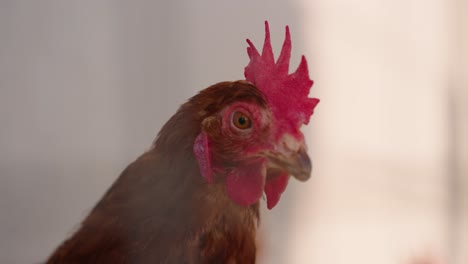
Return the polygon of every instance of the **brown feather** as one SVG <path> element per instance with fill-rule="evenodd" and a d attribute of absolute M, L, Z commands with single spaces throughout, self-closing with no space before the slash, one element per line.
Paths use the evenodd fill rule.
<path fill-rule="evenodd" d="M 255 263 L 255 243 L 256 229 L 259 216 L 258 203 L 245 207 L 235 204 L 226 195 L 225 185 L 219 181 L 209 185 L 202 177 L 192 151 L 195 138 L 200 132 L 203 120 L 215 116 L 224 107 L 232 102 L 241 101 L 254 102 L 262 106 L 266 104 L 262 94 L 253 86 L 245 81 L 219 83 L 204 90 L 184 104 L 178 111 L 163 127 L 154 143 L 152 148 L 127 167 L 82 223 L 80 228 L 52 254 L 47 263 Z"/>

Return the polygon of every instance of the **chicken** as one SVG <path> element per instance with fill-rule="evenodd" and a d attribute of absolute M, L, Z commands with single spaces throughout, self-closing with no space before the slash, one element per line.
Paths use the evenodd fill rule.
<path fill-rule="evenodd" d="M 203 90 L 183 104 L 163 127 L 150 149 L 125 169 L 120 176 L 81 224 L 80 228 L 51 255 L 47 263 L 254 263 L 256 255 L 256 230 L 259 219 L 259 201 L 264 192 L 267 200 L 267 206 L 270 210 L 278 203 L 291 175 L 303 182 L 310 177 L 311 162 L 307 154 L 303 135 L 300 131 L 301 124 L 307 124 L 319 99 L 307 97 L 312 84 L 308 74 L 307 64 L 304 57 L 295 73 L 288 74 L 291 45 L 289 30 L 286 26 L 286 36 L 280 56 L 275 64 L 270 41 L 268 23 L 265 22 L 266 38 L 261 56 L 249 39 L 248 54 L 251 60 L 245 69 L 246 80 L 218 83 Z"/>

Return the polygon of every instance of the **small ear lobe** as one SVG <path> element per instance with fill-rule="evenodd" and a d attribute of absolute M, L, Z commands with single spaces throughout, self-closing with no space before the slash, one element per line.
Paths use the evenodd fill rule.
<path fill-rule="evenodd" d="M 214 180 L 213 175 L 211 160 L 211 154 L 209 148 L 208 136 L 203 130 L 196 138 L 194 143 L 193 150 L 195 157 L 198 162 L 199 167 L 201 175 L 206 179 L 208 183 L 213 183 Z"/>

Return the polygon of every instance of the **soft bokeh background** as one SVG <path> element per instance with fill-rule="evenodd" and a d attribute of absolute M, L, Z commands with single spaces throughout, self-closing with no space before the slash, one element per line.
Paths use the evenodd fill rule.
<path fill-rule="evenodd" d="M 293 64 L 297 64 L 302 53 L 309 59 L 311 76 L 316 81 L 311 95 L 322 99 L 309 127 L 305 129 L 315 166 L 312 179 L 305 184 L 292 181 L 280 204 L 272 211 L 262 210 L 260 263 L 325 263 L 330 264 L 369 263 L 408 263 L 413 257 L 429 255 L 448 263 L 459 264 L 468 263 L 468 37 L 467 2 L 462 0 L 379 0 L 213 1 L 14 1 L 0 0 L 0 263 L 37 263 L 44 259 L 73 230 L 128 163 L 148 148 L 159 129 L 184 101 L 200 89 L 219 81 L 242 79 L 247 60 L 245 38 L 249 37 L 260 47 L 263 40 L 263 20 L 270 20 L 274 49 L 278 52 L 284 36 L 284 25 L 290 25 L 293 39 Z"/>

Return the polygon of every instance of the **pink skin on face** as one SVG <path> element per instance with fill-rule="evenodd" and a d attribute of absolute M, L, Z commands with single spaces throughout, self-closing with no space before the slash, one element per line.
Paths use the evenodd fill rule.
<path fill-rule="evenodd" d="M 227 137 L 226 140 L 230 139 L 240 146 L 242 146 L 243 155 L 255 153 L 261 150 L 272 148 L 272 141 L 264 137 L 270 134 L 262 132 L 270 126 L 271 119 L 270 114 L 263 109 L 260 109 L 258 105 L 246 102 L 236 102 L 225 108 L 221 113 L 222 119 L 222 134 Z M 233 115 L 237 112 L 241 112 L 247 115 L 251 121 L 252 127 L 248 129 L 238 129 L 233 123 Z"/>
<path fill-rule="evenodd" d="M 205 132 L 201 132 L 195 141 L 194 148 L 194 153 L 200 167 L 200 171 L 203 177 L 211 184 L 214 180 L 213 171 L 221 172 L 226 175 L 226 188 L 228 196 L 236 203 L 245 206 L 253 204 L 257 202 L 265 191 L 267 202 L 267 206 L 270 210 L 277 204 L 288 183 L 289 177 L 287 173 L 279 171 L 274 171 L 272 175 L 267 175 L 267 160 L 259 155 L 258 152 L 268 150 L 274 148 L 273 140 L 269 134 L 273 129 L 268 126 L 272 125 L 271 116 L 266 110 L 258 108 L 258 105 L 245 102 L 237 102 L 225 108 L 221 113 L 222 119 L 222 126 L 221 130 L 226 140 L 232 140 L 233 144 L 239 147 L 239 151 L 236 155 L 239 162 L 236 167 L 227 169 L 221 164 L 213 164 L 211 158 L 211 151 L 209 145 L 209 139 Z M 247 129 L 239 129 L 233 123 L 232 118 L 235 112 L 241 112 L 248 116 L 252 123 L 252 127 Z"/>

